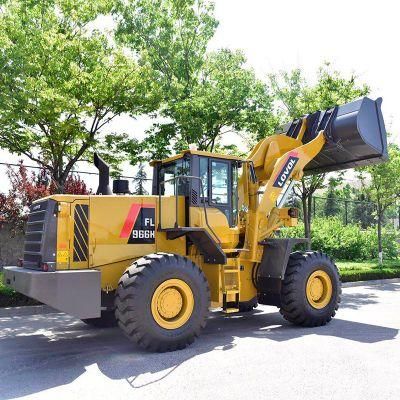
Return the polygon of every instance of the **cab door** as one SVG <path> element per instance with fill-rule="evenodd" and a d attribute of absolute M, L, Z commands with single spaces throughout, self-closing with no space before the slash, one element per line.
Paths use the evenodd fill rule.
<path fill-rule="evenodd" d="M 221 211 L 227 218 L 229 226 L 232 226 L 233 221 L 232 214 L 232 185 L 229 183 L 232 182 L 231 171 L 231 161 L 210 159 L 209 161 L 210 165 L 210 173 L 209 178 L 210 182 L 209 195 L 209 206 L 214 207 Z"/>
<path fill-rule="evenodd" d="M 204 190 L 204 195 L 201 194 L 201 202 L 206 204 L 207 207 L 216 208 L 224 214 L 227 220 L 229 228 L 237 226 L 238 206 L 237 179 L 238 181 L 237 165 L 236 161 L 203 157 L 199 157 L 199 175 L 201 179 Z"/>
<path fill-rule="evenodd" d="M 239 235 L 239 230 L 237 220 L 237 161 L 233 160 L 203 156 L 199 156 L 195 155 L 193 161 L 193 170 L 192 175 L 200 177 L 201 185 L 198 179 L 192 181 L 190 204 L 190 226 L 198 227 L 202 227 L 210 231 L 213 237 L 215 233 L 223 248 L 233 248 L 237 246 Z"/>

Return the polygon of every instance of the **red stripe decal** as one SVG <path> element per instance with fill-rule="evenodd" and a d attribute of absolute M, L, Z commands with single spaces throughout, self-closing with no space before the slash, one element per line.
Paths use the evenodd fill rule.
<path fill-rule="evenodd" d="M 135 203 L 131 205 L 131 206 L 123 227 L 120 234 L 120 238 L 128 238 L 130 235 L 137 218 L 142 207 L 145 208 L 155 208 L 155 204 L 137 204 Z"/>

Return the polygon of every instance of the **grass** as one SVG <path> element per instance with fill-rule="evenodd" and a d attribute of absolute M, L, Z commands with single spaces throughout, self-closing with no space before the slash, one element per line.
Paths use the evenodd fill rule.
<path fill-rule="evenodd" d="M 377 261 L 363 261 L 359 262 L 345 261 L 340 261 L 336 262 L 340 272 L 343 282 L 362 281 L 380 279 L 400 278 L 400 260 L 389 260 L 384 262 L 380 267 Z"/>

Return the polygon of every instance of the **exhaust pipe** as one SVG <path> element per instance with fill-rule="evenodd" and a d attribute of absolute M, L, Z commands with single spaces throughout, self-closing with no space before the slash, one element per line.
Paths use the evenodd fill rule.
<path fill-rule="evenodd" d="M 109 175 L 109 167 L 107 163 L 96 153 L 94 153 L 94 164 L 99 171 L 99 183 L 98 188 L 96 194 L 99 195 L 112 195 L 112 192 L 109 185 L 110 176 Z"/>

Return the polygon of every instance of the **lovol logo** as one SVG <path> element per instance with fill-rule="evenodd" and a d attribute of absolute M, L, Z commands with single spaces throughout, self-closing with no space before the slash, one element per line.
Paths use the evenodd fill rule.
<path fill-rule="evenodd" d="M 274 182 L 273 187 L 277 187 L 282 188 L 285 184 L 299 159 L 299 158 L 292 155 L 289 155 L 289 156 Z"/>
<path fill-rule="evenodd" d="M 155 204 L 132 204 L 120 234 L 120 238 L 128 238 L 128 244 L 151 244 L 155 243 Z"/>

